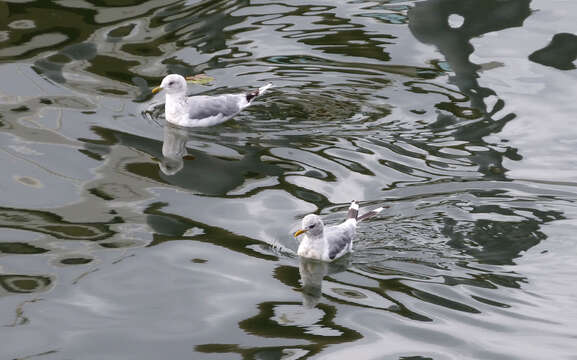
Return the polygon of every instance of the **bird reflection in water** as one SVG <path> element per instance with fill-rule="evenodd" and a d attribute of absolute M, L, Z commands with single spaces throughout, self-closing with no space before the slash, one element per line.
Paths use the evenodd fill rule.
<path fill-rule="evenodd" d="M 162 152 L 163 157 L 161 162 L 159 165 L 162 172 L 167 175 L 173 175 L 181 171 L 184 165 L 184 157 L 186 153 L 186 145 L 188 138 L 188 133 L 186 129 L 173 126 L 166 124 L 164 127 L 164 134 Z"/>
<path fill-rule="evenodd" d="M 279 166 L 265 159 L 263 155 L 267 154 L 267 150 L 258 144 L 246 143 L 236 137 L 225 137 L 216 130 L 192 131 L 186 128 L 165 124 L 161 155 L 156 142 L 153 151 L 147 147 L 146 151 L 155 154 L 159 159 L 160 176 L 154 179 L 188 190 L 209 195 L 224 196 L 234 189 L 238 189 L 250 179 L 263 179 L 267 177 L 277 177 L 283 174 L 284 170 Z M 144 171 L 138 175 L 149 176 L 150 174 Z M 139 140 L 140 145 L 143 140 Z"/>
<path fill-rule="evenodd" d="M 345 256 L 337 261 L 330 263 L 318 260 L 300 257 L 299 269 L 302 285 L 303 306 L 309 309 L 313 308 L 319 303 L 322 293 L 322 283 L 325 276 L 345 271 L 351 263 L 350 256 Z"/>

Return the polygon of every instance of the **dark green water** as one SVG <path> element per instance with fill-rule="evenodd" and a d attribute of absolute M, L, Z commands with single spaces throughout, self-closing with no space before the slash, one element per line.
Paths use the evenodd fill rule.
<path fill-rule="evenodd" d="M 0 4 L 0 359 L 76 360 L 215 359 L 577 359 L 576 254 L 577 208 L 577 71 L 576 2 L 567 0 L 284 1 L 9 0 Z M 168 72 L 190 75 L 203 72 L 215 78 L 214 85 L 190 87 L 191 94 L 241 91 L 273 81 L 275 88 L 227 124 L 188 132 L 163 126 L 162 96 L 152 97 L 150 91 Z M 298 244 L 290 235 L 304 214 L 318 212 L 330 223 L 340 222 L 353 198 L 367 208 L 388 205 L 387 211 L 360 226 L 354 254 L 332 265 L 301 260 L 293 254 Z"/>

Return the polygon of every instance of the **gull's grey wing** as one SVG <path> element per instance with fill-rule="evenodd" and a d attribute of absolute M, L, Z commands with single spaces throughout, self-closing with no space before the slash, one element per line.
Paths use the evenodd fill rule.
<path fill-rule="evenodd" d="M 215 116 L 230 117 L 234 115 L 240 111 L 240 101 L 243 95 L 237 94 L 232 95 L 228 93 L 227 95 L 211 96 L 194 96 L 187 99 L 188 105 L 190 107 L 189 112 L 189 119 L 203 119 Z"/>
<path fill-rule="evenodd" d="M 329 253 L 329 258 L 332 260 L 341 255 L 348 250 L 352 243 L 355 233 L 355 229 L 354 225 L 342 224 L 341 225 L 332 227 L 325 229 L 326 233 L 325 235 L 328 241 Z"/>

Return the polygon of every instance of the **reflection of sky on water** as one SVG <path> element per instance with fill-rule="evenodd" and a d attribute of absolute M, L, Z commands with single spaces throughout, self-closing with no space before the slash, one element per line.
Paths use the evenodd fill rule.
<path fill-rule="evenodd" d="M 473 51 L 483 34 L 519 27 L 529 18 L 529 2 L 487 2 L 473 13 L 463 2 L 447 1 L 420 2 L 413 7 L 376 7 L 361 3 L 351 3 L 338 7 L 307 7 L 292 4 L 249 7 L 238 1 L 224 12 L 212 13 L 215 6 L 204 2 L 187 9 L 180 5 L 150 9 L 134 7 L 134 14 L 154 13 L 151 24 L 157 35 L 145 40 L 139 33 L 144 27 L 135 20 L 120 24 L 108 19 L 108 25 L 93 30 L 108 34 L 105 42 L 89 42 L 89 31 L 75 35 L 79 43 L 65 45 L 48 57 L 36 56 L 35 65 L 48 78 L 86 91 L 86 79 L 66 79 L 64 74 L 80 67 L 90 77 L 103 77 L 127 84 L 124 72 L 146 78 L 143 67 L 121 57 L 105 58 L 110 55 L 131 54 L 137 63 L 157 55 L 139 53 L 143 46 L 152 44 L 175 54 L 181 49 L 194 48 L 222 64 L 216 67 L 229 79 L 225 72 L 252 67 L 250 77 L 258 78 L 260 72 L 290 80 L 292 73 L 304 75 L 319 74 L 319 85 L 340 90 L 354 88 L 326 74 L 329 70 L 348 71 L 361 93 L 334 120 L 320 108 L 304 107 L 292 118 L 306 117 L 294 126 L 271 127 L 262 122 L 262 128 L 275 136 L 258 142 L 256 132 L 247 135 L 242 116 L 234 126 L 225 127 L 228 136 L 243 136 L 231 149 L 233 155 L 207 157 L 202 142 L 215 136 L 199 137 L 200 151 L 184 150 L 182 143 L 174 157 L 158 156 L 158 142 L 146 140 L 156 129 L 130 123 L 141 120 L 124 114 L 119 102 L 87 106 L 100 112 L 103 106 L 112 117 L 126 118 L 118 125 L 107 119 L 108 124 L 145 135 L 139 138 L 118 133 L 122 140 L 111 147 L 128 154 L 122 147 L 144 151 L 132 160 L 122 162 L 128 176 L 136 175 L 146 181 L 195 190 L 204 194 L 242 194 L 256 194 L 259 190 L 284 188 L 299 199 L 321 207 L 346 202 L 351 196 L 366 199 L 379 199 L 384 191 L 420 183 L 424 185 L 451 178 L 509 180 L 504 160 L 514 165 L 524 158 L 499 134 L 516 116 L 516 105 L 505 99 L 506 86 L 501 89 L 498 81 L 482 87 L 483 80 L 507 69 L 508 64 L 497 57 L 480 64 L 502 63 L 501 67 L 484 68 L 469 61 L 468 53 L 477 56 L 484 51 Z M 109 145 L 86 139 L 83 128 L 73 129 L 70 117 L 65 115 L 56 132 L 64 133 L 74 147 L 79 139 L 88 145 L 65 165 L 48 162 L 50 169 L 65 179 L 64 186 L 75 190 L 61 192 L 74 196 L 79 186 L 89 186 L 90 192 L 105 199 L 122 186 L 90 185 L 89 174 L 71 174 L 70 169 L 86 169 L 85 160 L 92 163 L 88 168 L 113 169 L 115 165 L 100 166 L 112 153 Z M 391 17 L 375 15 L 375 10 L 411 19 L 408 27 L 419 40 L 436 46 L 449 65 L 443 71 L 415 67 L 402 69 L 383 64 L 385 50 L 410 41 L 396 41 L 407 34 L 398 29 L 399 21 L 380 21 Z M 389 110 L 359 107 L 358 102 L 376 103 L 386 93 L 390 103 L 401 99 L 389 93 L 392 86 L 408 75 L 417 80 L 404 83 L 415 99 L 426 99 L 440 111 L 434 122 L 421 127 L 418 122 L 409 125 L 394 118 L 405 115 L 396 106 Z M 333 120 L 325 130 L 340 137 L 317 143 L 311 148 L 294 149 L 292 133 L 304 124 L 315 128 L 322 117 Z M 293 94 L 295 101 L 283 103 L 282 95 L 291 95 L 290 86 L 275 94 L 257 110 L 274 112 L 275 105 L 293 108 L 311 95 Z M 16 177 L 18 186 L 40 190 L 45 186 L 54 187 L 43 175 L 24 172 Z M 36 145 L 37 149 L 27 149 L 26 157 L 32 164 L 33 152 L 52 155 L 49 159 L 59 159 L 69 148 L 56 145 L 50 150 Z M 276 36 L 273 42 L 289 52 L 287 56 L 259 44 L 250 37 L 265 34 Z M 511 211 L 482 204 L 486 195 L 480 195 L 481 203 L 474 211 L 488 212 L 489 222 Z M 266 51 L 258 60 L 240 61 L 251 54 L 248 50 L 241 56 L 231 56 L 247 46 Z M 28 101 L 18 125 L 24 123 L 40 104 Z M 170 162 L 162 178 L 155 169 L 158 165 L 146 155 Z M 465 20 L 461 27 L 451 28 L 448 19 L 450 14 L 460 14 Z M 294 56 L 294 49 L 282 43 L 295 44 L 318 56 Z M 13 30 L 34 32 L 51 25 L 39 22 Z M 440 83 L 447 70 L 461 94 Z M 483 102 L 495 93 L 501 99 L 488 109 Z M 35 200 L 44 206 L 53 206 L 54 198 L 43 199 L 42 193 Z M 175 56 L 167 65 L 183 69 L 187 66 Z M 443 221 L 445 231 L 453 232 L 455 219 Z M 176 37 L 174 48 L 164 48 L 168 35 Z M 236 48 L 232 45 L 240 32 L 247 40 Z M 105 66 L 120 65 L 115 73 L 101 73 Z M 389 29 L 400 34 L 377 35 L 376 29 Z M 390 77 L 391 82 L 376 86 L 378 76 Z M 96 15 L 101 20 L 118 15 L 104 11 Z M 212 30 L 212 17 L 219 18 L 220 31 Z M 259 26 L 236 30 L 245 20 Z M 314 136 L 305 136 L 297 144 L 315 141 Z M 73 201 L 59 196 L 58 201 L 69 204 Z M 348 19 L 346 12 L 363 15 Z M 106 41 L 116 45 L 103 51 Z M 377 126 L 389 131 L 385 135 L 376 130 Z M 269 181 L 271 177 L 283 178 L 283 182 Z M 320 86 L 310 83 L 310 89 L 321 90 Z M 197 29 L 211 30 L 195 36 Z M 14 149 L 21 152 L 24 147 L 15 144 Z M 218 52 L 231 47 L 231 54 Z M 369 95 L 368 88 L 376 88 L 374 95 Z M 351 44 L 336 44 L 344 38 Z M 352 127 L 338 133 L 347 123 Z M 55 132 L 46 128 L 45 137 Z M 251 79 L 237 79 L 239 85 Z M 182 60 L 193 56 L 181 53 Z M 528 210 L 519 207 L 513 214 Z M 378 54 L 366 50 L 383 49 Z M 265 32 L 270 26 L 279 31 Z M 92 119 L 88 110 L 84 119 Z M 469 19 L 480 12 L 485 15 Z M 514 88 L 517 93 L 524 82 Z M 5 60 L 15 55 L 4 54 Z M 137 195 L 140 190 L 127 190 Z M 120 197 L 140 198 L 125 194 Z M 209 59 L 205 66 L 214 66 Z M 426 116 L 434 111 L 423 110 Z M 15 200 L 22 197 L 15 191 Z M 75 159 L 83 164 L 74 166 Z"/>
<path fill-rule="evenodd" d="M 434 0 L 417 2 L 319 1 L 310 4 L 233 1 L 139 1 L 108 8 L 91 3 L 59 3 L 51 9 L 62 21 L 36 16 L 47 9 L 41 1 L 0 3 L 0 21 L 8 26 L 0 31 L 0 76 L 9 87 L 0 89 L 0 134 L 5 144 L 0 162 L 13 172 L 4 172 L 1 234 L 0 315 L 11 359 L 41 354 L 47 358 L 127 355 L 126 359 L 177 354 L 256 358 L 349 357 L 356 354 L 433 357 L 510 358 L 559 358 L 571 353 L 568 339 L 575 334 L 566 278 L 574 258 L 571 254 L 575 169 L 572 155 L 576 136 L 569 122 L 575 111 L 575 74 L 530 54 L 556 50 L 555 34 L 571 32 L 568 10 L 541 0 L 506 1 Z M 188 74 L 204 71 L 217 79 L 211 88 L 191 87 L 191 93 L 215 93 L 245 88 L 266 79 L 278 85 L 258 104 L 223 126 L 180 133 L 162 127 L 162 104 L 148 92 L 167 71 Z M 355 252 L 345 270 L 308 272 L 289 253 L 276 253 L 267 243 L 292 250 L 297 246 L 288 229 L 304 214 L 317 211 L 330 223 L 340 221 L 352 197 L 367 205 L 390 204 L 386 214 L 360 228 Z"/>

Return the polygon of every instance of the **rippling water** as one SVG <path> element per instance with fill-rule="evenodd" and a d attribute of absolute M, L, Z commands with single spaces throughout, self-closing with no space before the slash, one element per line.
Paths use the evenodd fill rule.
<path fill-rule="evenodd" d="M 0 216 L 0 354 L 2 359 L 352 359 L 577 359 L 576 262 L 574 235 L 577 228 L 577 127 L 572 125 L 577 109 L 575 2 L 562 0 L 288 1 L 282 2 L 250 1 L 100 0 L 72 1 L 0 0 L 0 162 L 2 166 Z M 208 74 L 216 79 L 212 85 L 191 87 L 190 92 L 212 94 L 244 90 L 273 81 L 276 87 L 233 120 L 219 126 L 189 131 L 164 125 L 162 96 L 153 97 L 150 91 L 167 73 Z M 364 209 L 388 205 L 387 211 L 360 226 L 353 254 L 331 265 L 295 257 L 296 242 L 290 235 L 305 213 L 320 213 L 329 224 L 341 221 L 352 198 L 360 201 Z"/>

